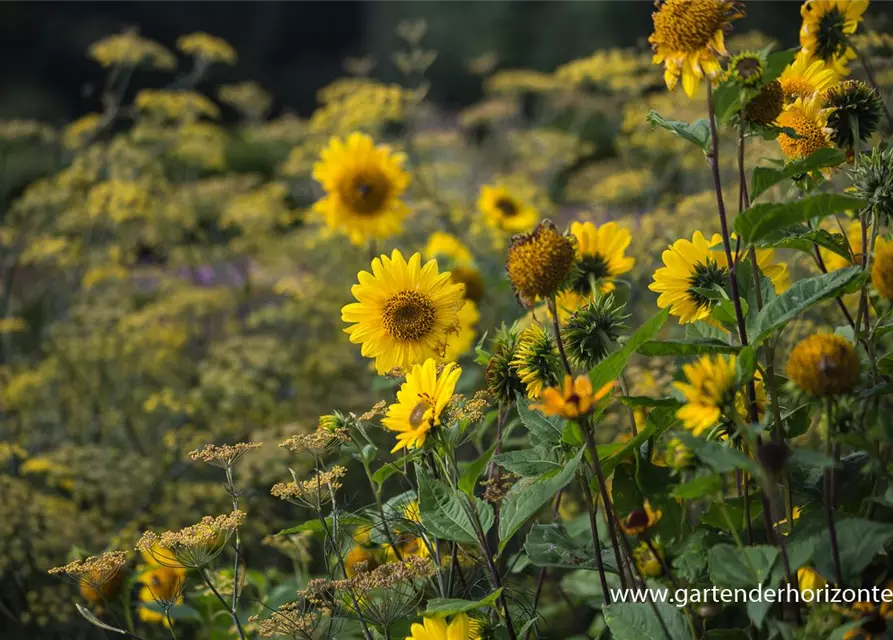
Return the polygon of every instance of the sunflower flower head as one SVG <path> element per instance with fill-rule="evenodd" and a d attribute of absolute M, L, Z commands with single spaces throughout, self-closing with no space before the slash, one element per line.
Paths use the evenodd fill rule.
<path fill-rule="evenodd" d="M 456 614 L 448 623 L 445 617 L 424 617 L 422 624 L 412 623 L 410 630 L 410 635 L 405 640 L 479 640 L 476 626 L 468 615 L 464 613 Z"/>
<path fill-rule="evenodd" d="M 662 511 L 659 509 L 654 510 L 646 498 L 641 508 L 633 511 L 620 521 L 620 526 L 627 535 L 639 535 L 646 532 L 659 522 L 662 516 Z"/>
<path fill-rule="evenodd" d="M 397 402 L 389 407 L 386 417 L 381 421 L 384 427 L 397 433 L 397 442 L 391 453 L 404 449 L 416 449 L 424 445 L 429 432 L 440 425 L 443 412 L 453 396 L 454 390 L 462 371 L 455 363 L 448 363 L 439 372 L 436 360 L 429 358 L 422 364 L 415 365 L 409 373 L 397 394 Z"/>
<path fill-rule="evenodd" d="M 616 302 L 612 293 L 608 295 L 598 295 L 572 314 L 565 324 L 564 331 L 564 338 L 569 356 L 573 363 L 588 371 L 606 357 L 616 344 L 621 332 L 625 327 L 623 323 L 629 316 L 624 313 L 624 305 Z"/>
<path fill-rule="evenodd" d="M 559 416 L 565 419 L 577 419 L 590 413 L 598 402 L 607 396 L 613 390 L 613 382 L 607 384 L 597 391 L 593 393 L 591 381 L 588 376 L 578 376 L 575 380 L 570 375 L 566 375 L 562 386 L 544 389 L 541 395 L 541 404 L 531 406 L 538 409 L 547 415 Z"/>
<path fill-rule="evenodd" d="M 643 541 L 633 550 L 633 558 L 640 573 L 646 578 L 655 578 L 660 577 L 663 573 L 663 569 L 662 560 L 664 556 L 664 552 L 659 543 L 653 541 L 651 545 Z"/>
<path fill-rule="evenodd" d="M 862 155 L 852 174 L 854 191 L 854 195 L 867 201 L 872 212 L 877 216 L 879 221 L 889 221 L 893 215 L 893 146 L 888 146 L 885 150 L 875 146 L 870 152 Z"/>
<path fill-rule="evenodd" d="M 519 378 L 526 388 L 528 398 L 533 399 L 539 398 L 543 388 L 556 385 L 559 380 L 561 365 L 554 337 L 538 323 L 533 323 L 520 334 L 518 347 L 515 351 L 511 364 L 515 369 Z"/>
<path fill-rule="evenodd" d="M 861 81 L 855 80 L 845 80 L 830 87 L 824 92 L 825 106 L 831 110 L 828 119 L 828 125 L 832 130 L 832 140 L 839 148 L 854 150 L 856 134 L 863 143 L 877 130 L 881 120 L 883 107 L 880 96 L 874 88 Z"/>
<path fill-rule="evenodd" d="M 597 290 L 603 292 L 612 291 L 615 287 L 613 279 L 631 270 L 635 263 L 635 259 L 624 254 L 631 241 L 630 231 L 612 222 L 597 226 L 590 222 L 574 222 L 571 226 L 571 232 L 576 242 L 576 260 L 571 276 L 571 288 L 580 295 L 588 296 Z"/>
<path fill-rule="evenodd" d="M 727 69 L 726 74 L 728 78 L 740 86 L 752 88 L 759 86 L 763 80 L 764 70 L 764 62 L 761 55 L 757 52 L 753 51 L 744 51 L 737 54 L 730 59 Z"/>
<path fill-rule="evenodd" d="M 858 383 L 861 369 L 860 360 L 853 344 L 841 336 L 829 333 L 816 333 L 799 342 L 790 353 L 786 371 L 788 376 L 800 390 L 812 396 L 818 397 L 842 394 L 852 391 Z"/>
<path fill-rule="evenodd" d="M 826 65 L 823 60 L 811 57 L 808 52 L 801 49 L 796 55 L 793 62 L 784 69 L 778 79 L 783 90 L 785 103 L 790 103 L 799 98 L 809 98 L 825 90 L 839 80 L 839 74 L 832 68 Z"/>
<path fill-rule="evenodd" d="M 573 241 L 565 235 L 558 232 L 557 228 L 549 221 L 542 221 L 531 233 L 514 236 L 508 252 L 506 267 L 510 281 L 517 296 L 526 306 L 531 307 L 537 298 L 547 298 L 555 294 L 566 280 L 572 269 L 575 259 L 575 249 Z"/>
<path fill-rule="evenodd" d="M 674 386 L 683 396 L 685 403 L 677 412 L 677 416 L 682 422 L 684 427 L 692 431 L 696 437 L 717 424 L 723 414 L 735 401 L 737 387 L 736 382 L 736 360 L 734 356 L 704 355 L 693 363 L 683 365 L 682 369 L 686 379 L 685 382 L 675 382 Z"/>
<path fill-rule="evenodd" d="M 871 277 L 872 283 L 879 295 L 888 301 L 893 301 L 893 240 L 888 240 L 880 236 L 876 241 L 874 258 L 872 264 Z"/>
<path fill-rule="evenodd" d="M 691 468 L 694 463 L 694 455 L 692 450 L 678 438 L 672 438 L 667 443 L 664 456 L 668 466 L 675 471 L 680 472 Z"/>
<path fill-rule="evenodd" d="M 849 71 L 846 64 L 857 56 L 849 42 L 849 37 L 855 33 L 869 4 L 868 0 L 806 0 L 801 7 L 802 24 L 800 31 L 800 46 L 810 57 L 820 59 L 833 68 L 839 75 L 848 75 Z"/>
<path fill-rule="evenodd" d="M 345 329 L 352 342 L 362 344 L 362 355 L 374 359 L 378 373 L 385 373 L 396 367 L 403 368 L 424 362 L 428 358 L 444 358 L 449 335 L 455 333 L 458 327 L 458 314 L 464 303 L 463 286 L 451 281 L 449 272 L 439 273 L 437 261 L 431 260 L 422 266 L 420 254 L 414 254 L 407 262 L 398 250 L 394 250 L 390 258 L 384 255 L 372 261 L 372 273 L 363 271 L 358 274 L 359 283 L 350 290 L 357 301 L 342 308 L 342 320 L 353 324 Z"/>
<path fill-rule="evenodd" d="M 722 71 L 719 57 L 728 55 L 724 41 L 724 34 L 730 27 L 732 21 L 743 16 L 738 4 L 725 0 L 665 0 L 652 15 L 654 31 L 648 40 L 654 50 L 653 63 L 664 65 L 664 81 L 671 91 L 675 89 L 681 76 L 684 91 L 689 97 L 693 97 L 701 80 L 706 76 L 710 80 L 717 78 Z"/>
<path fill-rule="evenodd" d="M 186 583 L 187 570 L 183 567 L 157 566 L 151 565 L 138 577 L 137 582 L 140 586 L 138 597 L 141 604 L 138 611 L 139 618 L 143 622 L 168 625 L 167 617 L 163 612 L 144 606 L 154 602 L 165 611 L 183 603 L 184 599 L 183 595 Z"/>
<path fill-rule="evenodd" d="M 831 135 L 833 131 L 828 125 L 830 110 L 824 107 L 821 97 L 817 95 L 807 99 L 799 98 L 785 108 L 777 120 L 777 126 L 785 128 L 790 128 L 796 133 L 797 137 L 791 137 L 784 133 L 780 133 L 777 139 L 782 150 L 789 159 L 798 159 L 806 157 L 819 149 L 832 146 Z"/>
<path fill-rule="evenodd" d="M 761 87 L 759 93 L 746 103 L 743 110 L 744 119 L 749 123 L 763 126 L 772 124 L 783 111 L 784 103 L 784 92 L 782 86 L 778 80 L 772 80 Z"/>
<path fill-rule="evenodd" d="M 492 228 L 511 233 L 526 232 L 536 225 L 540 216 L 539 212 L 524 195 L 502 184 L 484 185 L 481 189 L 478 201 L 478 208 L 484 216 L 487 223 Z"/>
<path fill-rule="evenodd" d="M 402 168 L 406 157 L 382 145 L 376 146 L 370 136 L 355 132 L 346 139 L 332 138 L 327 148 L 322 151 L 320 160 L 313 165 L 313 178 L 319 181 L 327 195 L 314 205 L 314 210 L 323 216 L 328 227 L 346 234 L 355 244 L 360 245 L 371 239 L 384 239 L 398 232 L 410 210 L 400 197 L 410 183 L 410 175 Z"/>
<path fill-rule="evenodd" d="M 503 325 L 499 330 L 493 340 L 492 353 L 486 367 L 486 375 L 487 387 L 489 391 L 497 401 L 504 404 L 514 400 L 516 395 L 527 391 L 512 363 L 520 341 L 520 333 L 516 327 Z"/>

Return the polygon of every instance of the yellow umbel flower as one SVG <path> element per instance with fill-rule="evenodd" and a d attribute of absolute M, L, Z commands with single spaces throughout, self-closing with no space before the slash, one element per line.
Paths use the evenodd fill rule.
<path fill-rule="evenodd" d="M 575 259 L 575 248 L 571 239 L 557 231 L 556 227 L 549 221 L 542 221 L 531 233 L 515 236 L 509 249 L 506 266 L 509 278 L 517 297 L 529 307 L 539 298 L 548 298 L 557 292 L 569 275 Z"/>
<path fill-rule="evenodd" d="M 397 403 L 390 405 L 386 417 L 381 421 L 384 427 L 397 433 L 397 443 L 392 450 L 393 453 L 405 448 L 414 449 L 421 447 L 425 442 L 428 432 L 441 424 L 441 414 L 451 399 L 462 370 L 454 363 L 449 363 L 438 373 L 436 360 L 429 358 L 422 365 L 416 364 L 408 375 L 397 394 Z"/>
<path fill-rule="evenodd" d="M 661 254 L 665 266 L 656 270 L 648 289 L 660 293 L 657 303 L 660 309 L 669 307 L 671 314 L 678 316 L 681 325 L 709 318 L 716 301 L 705 296 L 697 289 L 727 288 L 729 273 L 725 254 L 721 249 L 721 235 L 715 234 L 708 241 L 700 231 L 696 231 L 691 240 L 679 239 Z M 773 262 L 774 250 L 756 250 L 757 263 L 762 273 L 769 278 L 777 292 L 783 291 L 788 286 L 788 276 L 786 264 Z"/>
<path fill-rule="evenodd" d="M 845 76 L 849 74 L 847 63 L 856 57 L 856 53 L 849 44 L 849 36 L 855 33 L 869 4 L 868 0 L 807 0 L 801 7 L 802 25 L 800 31 L 800 47 L 807 52 L 810 57 L 821 59 L 838 73 Z"/>
<path fill-rule="evenodd" d="M 99 63 L 104 67 L 112 67 L 116 65 L 133 66 L 139 66 L 144 65 L 151 68 L 164 69 L 173 69 L 176 65 L 176 60 L 173 54 L 159 43 L 141 37 L 134 31 L 128 31 L 123 33 L 109 36 L 94 43 L 89 47 L 88 56 Z"/>
<path fill-rule="evenodd" d="M 557 385 L 559 379 L 560 363 L 555 341 L 551 333 L 547 332 L 540 324 L 534 323 L 525 329 L 519 337 L 519 344 L 511 364 L 527 390 L 528 399 L 538 399 L 544 387 Z"/>
<path fill-rule="evenodd" d="M 789 103 L 794 101 L 798 98 L 809 98 L 831 86 L 839 80 L 839 75 L 834 69 L 827 66 L 823 60 L 810 57 L 807 51 L 801 49 L 797 54 L 793 62 L 787 66 L 778 79 L 784 92 L 785 101 Z"/>
<path fill-rule="evenodd" d="M 408 263 L 398 249 L 394 250 L 390 258 L 384 255 L 372 261 L 372 273 L 361 271 L 358 275 L 359 282 L 350 289 L 356 301 L 342 308 L 342 320 L 353 324 L 345 329 L 353 343 L 362 344 L 362 356 L 374 358 L 378 373 L 385 373 L 396 367 L 404 368 L 424 362 L 428 358 L 443 358 L 450 334 L 456 332 L 459 323 L 458 314 L 464 302 L 462 285 L 451 282 L 449 272 L 439 273 L 437 261 L 431 260 L 422 266 L 420 254 L 413 254 Z"/>
<path fill-rule="evenodd" d="M 177 46 L 179 50 L 186 54 L 200 58 L 207 62 L 219 62 L 231 65 L 236 64 L 237 54 L 231 45 L 221 38 L 213 36 L 204 32 L 197 32 L 179 37 L 177 41 Z"/>
<path fill-rule="evenodd" d="M 478 208 L 485 217 L 486 222 L 492 227 L 504 231 L 514 233 L 527 231 L 536 225 L 539 219 L 539 212 L 534 206 L 519 194 L 511 190 L 506 185 L 499 184 L 495 185 L 484 185 L 481 189 L 478 201 Z"/>
<path fill-rule="evenodd" d="M 631 270 L 635 263 L 635 258 L 625 256 L 625 252 L 631 241 L 631 235 L 628 229 L 619 227 L 616 222 L 609 222 L 599 227 L 590 222 L 574 222 L 571 226 L 571 233 L 576 239 L 576 261 L 572 284 L 573 290 L 588 297 L 592 292 L 592 282 L 596 283 L 598 290 L 604 293 L 615 289 L 613 279 Z"/>
<path fill-rule="evenodd" d="M 398 232 L 410 210 L 400 197 L 410 183 L 410 175 L 403 168 L 405 154 L 392 152 L 386 145 L 376 146 L 371 136 L 353 132 L 345 141 L 339 138 L 332 138 L 313 167 L 312 175 L 326 191 L 326 197 L 315 203 L 314 210 L 324 216 L 327 227 L 346 233 L 354 244 L 360 245 L 370 239 L 384 239 Z"/>
<path fill-rule="evenodd" d="M 893 242 L 882 237 L 878 237 L 876 242 L 871 274 L 872 283 L 880 295 L 888 301 L 893 301 Z"/>
<path fill-rule="evenodd" d="M 818 397 L 846 393 L 853 390 L 859 381 L 861 365 L 858 355 L 853 344 L 841 336 L 829 333 L 816 333 L 799 342 L 790 353 L 786 369 L 788 377 L 805 393 Z"/>
<path fill-rule="evenodd" d="M 593 394 L 591 379 L 587 376 L 579 376 L 573 380 L 570 375 L 566 375 L 562 387 L 550 387 L 542 391 L 541 398 L 542 403 L 531 407 L 541 411 L 547 415 L 553 415 L 568 419 L 575 419 L 591 412 L 595 404 L 608 395 L 613 390 L 613 382 L 607 384 Z"/>
<path fill-rule="evenodd" d="M 477 626 L 466 614 L 462 613 L 454 616 L 448 624 L 445 618 L 429 617 L 423 618 L 423 624 L 413 623 L 410 630 L 411 635 L 406 637 L 405 640 L 479 640 L 479 636 L 476 630 Z"/>
<path fill-rule="evenodd" d="M 705 355 L 693 363 L 683 365 L 682 369 L 687 382 L 676 382 L 672 385 L 683 395 L 685 403 L 677 412 L 677 417 L 683 422 L 683 426 L 697 436 L 718 423 L 724 409 L 735 401 L 736 366 L 736 356 Z"/>
<path fill-rule="evenodd" d="M 784 110 L 779 116 L 776 123 L 780 127 L 792 128 L 798 137 L 792 138 L 783 133 L 779 134 L 777 139 L 785 155 L 790 159 L 800 159 L 808 156 L 818 149 L 832 146 L 831 137 L 832 131 L 828 124 L 829 110 L 823 107 L 823 102 L 820 96 L 816 95 L 810 98 L 798 98 L 791 104 L 786 106 Z"/>
<path fill-rule="evenodd" d="M 653 14 L 654 32 L 648 39 L 654 51 L 653 62 L 664 65 L 664 79 L 668 88 L 674 91 L 681 75 L 683 88 L 689 98 L 694 96 L 702 78 L 715 79 L 723 72 L 718 57 L 728 55 L 724 42 L 724 34 L 733 20 L 743 16 L 736 3 L 725 0 L 665 0 Z"/>
<path fill-rule="evenodd" d="M 658 523 L 662 516 L 662 511 L 659 509 L 654 510 L 646 498 L 641 509 L 637 509 L 629 513 L 620 523 L 621 529 L 628 535 L 638 535 L 645 532 Z"/>
<path fill-rule="evenodd" d="M 457 332 L 453 335 L 448 336 L 446 350 L 444 356 L 444 361 L 456 361 L 462 356 L 468 352 L 474 344 L 477 333 L 475 328 L 477 323 L 480 319 L 480 314 L 477 305 L 467 298 L 458 313 L 458 327 Z"/>

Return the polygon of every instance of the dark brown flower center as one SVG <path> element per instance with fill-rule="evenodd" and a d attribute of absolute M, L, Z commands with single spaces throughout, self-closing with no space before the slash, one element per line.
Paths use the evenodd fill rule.
<path fill-rule="evenodd" d="M 838 7 L 834 7 L 822 15 L 818 23 L 817 46 L 817 56 L 826 61 L 843 54 L 847 48 L 847 38 L 844 32 L 845 18 Z"/>
<path fill-rule="evenodd" d="M 499 198 L 494 205 L 505 217 L 513 217 L 519 213 L 519 208 L 516 202 L 508 198 Z"/>
<path fill-rule="evenodd" d="M 434 328 L 436 317 L 436 310 L 430 298 L 418 291 L 406 290 L 394 294 L 384 305 L 382 316 L 382 327 L 388 335 L 401 341 L 416 341 L 427 335 Z"/>
<path fill-rule="evenodd" d="M 345 204 L 355 213 L 369 215 L 379 213 L 389 197 L 390 191 L 390 183 L 385 175 L 376 171 L 357 173 L 351 180 L 347 181 L 340 191 L 340 195 Z"/>
<path fill-rule="evenodd" d="M 626 522 L 627 528 L 633 529 L 634 528 L 642 528 L 648 526 L 648 514 L 642 509 L 631 512 L 627 517 Z"/>

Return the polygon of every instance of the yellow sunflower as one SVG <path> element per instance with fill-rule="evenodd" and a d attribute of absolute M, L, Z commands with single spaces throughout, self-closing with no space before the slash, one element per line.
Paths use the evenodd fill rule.
<path fill-rule="evenodd" d="M 683 422 L 683 426 L 698 436 L 718 423 L 724 409 L 735 401 L 736 365 L 736 356 L 706 355 L 699 358 L 696 362 L 683 365 L 682 369 L 687 382 L 674 382 L 673 386 L 684 396 L 685 403 L 677 412 L 677 417 Z"/>
<path fill-rule="evenodd" d="M 522 195 L 502 184 L 482 186 L 478 201 L 478 207 L 491 227 L 507 232 L 516 233 L 528 231 L 536 225 L 539 220 L 540 215 L 537 209 Z"/>
<path fill-rule="evenodd" d="M 851 392 L 858 385 L 861 369 L 860 359 L 853 343 L 839 335 L 828 333 L 815 333 L 798 343 L 791 351 L 786 368 L 786 373 L 799 389 L 813 396 L 825 396 Z"/>
<path fill-rule="evenodd" d="M 452 265 L 467 265 L 473 262 L 472 254 L 460 239 L 453 235 L 445 232 L 438 231 L 433 233 L 428 237 L 423 254 L 429 259 L 435 259 L 446 258 Z"/>
<path fill-rule="evenodd" d="M 875 246 L 874 258 L 872 264 L 871 275 L 872 283 L 880 295 L 888 301 L 893 301 L 893 241 L 887 239 L 883 237 L 878 237 Z"/>
<path fill-rule="evenodd" d="M 691 241 L 680 238 L 661 254 L 665 266 L 656 270 L 649 288 L 653 291 L 660 293 L 657 303 L 660 309 L 669 307 L 671 314 L 678 316 L 681 325 L 709 318 L 716 301 L 704 295 L 701 290 L 719 287 L 724 289 L 728 286 L 729 270 L 725 254 L 720 250 L 722 239 L 717 233 L 708 241 L 700 231 L 695 231 Z M 763 249 L 756 251 L 758 265 L 762 273 L 771 280 L 777 293 L 787 288 L 789 282 L 786 264 L 773 262 L 774 250 Z"/>
<path fill-rule="evenodd" d="M 361 271 L 358 275 L 359 282 L 350 289 L 356 301 L 342 308 L 342 320 L 353 324 L 345 329 L 353 343 L 362 344 L 362 356 L 374 358 L 378 373 L 384 373 L 396 367 L 404 368 L 424 361 L 428 358 L 443 358 L 450 333 L 455 333 L 459 325 L 458 315 L 463 303 L 463 286 L 452 282 L 449 272 L 439 273 L 437 261 L 431 260 L 422 266 L 420 254 L 414 254 L 407 263 L 399 250 L 394 250 L 390 258 L 384 255 L 372 261 L 372 273 Z"/>
<path fill-rule="evenodd" d="M 828 125 L 828 117 L 831 111 L 824 108 L 822 98 L 818 95 L 808 98 L 798 98 L 791 104 L 786 106 L 775 123 L 780 127 L 792 128 L 798 137 L 792 138 L 783 133 L 779 134 L 777 139 L 785 155 L 790 159 L 798 159 L 806 157 L 819 149 L 832 146 L 831 136 L 832 130 Z"/>
<path fill-rule="evenodd" d="M 635 262 L 634 258 L 625 256 L 625 252 L 631 241 L 631 233 L 625 228 L 619 227 L 616 222 L 609 222 L 599 227 L 590 222 L 574 222 L 571 226 L 571 233 L 576 239 L 576 261 L 572 279 L 572 289 L 586 297 L 592 293 L 591 283 L 596 283 L 600 292 L 605 293 L 615 290 L 613 279 L 631 270 Z"/>
<path fill-rule="evenodd" d="M 856 53 L 849 44 L 849 36 L 855 33 L 869 4 L 868 0 L 807 0 L 801 7 L 802 25 L 800 31 L 800 47 L 807 52 L 810 57 L 821 59 L 842 76 L 849 75 L 848 62 L 856 57 Z"/>
<path fill-rule="evenodd" d="M 778 79 L 784 92 L 785 102 L 789 103 L 801 98 L 807 99 L 835 84 L 839 79 L 839 75 L 834 69 L 827 66 L 823 60 L 810 57 L 807 51 L 801 49 L 797 54 L 793 62 L 787 66 Z"/>
<path fill-rule="evenodd" d="M 638 535 L 645 532 L 657 524 L 660 520 L 662 516 L 662 510 L 652 508 L 649 501 L 646 499 L 641 508 L 633 511 L 620 521 L 620 525 L 623 531 L 628 535 Z"/>
<path fill-rule="evenodd" d="M 397 403 L 391 405 L 382 423 L 385 428 L 397 432 L 397 443 L 392 450 L 392 454 L 404 448 L 415 449 L 423 445 L 430 430 L 440 425 L 442 412 L 451 399 L 457 382 L 462 371 L 455 363 L 449 363 L 438 373 L 437 361 L 430 357 L 422 364 L 415 365 L 409 373 L 397 394 Z"/>
<path fill-rule="evenodd" d="M 423 624 L 413 623 L 410 630 L 411 635 L 406 637 L 405 640 L 479 640 L 476 623 L 466 614 L 462 613 L 454 616 L 448 624 L 445 618 L 437 617 L 423 617 Z"/>
<path fill-rule="evenodd" d="M 354 243 L 360 245 L 370 239 L 384 239 L 400 231 L 403 219 L 410 213 L 407 205 L 399 199 L 410 182 L 410 176 L 402 167 L 406 156 L 393 152 L 385 145 L 375 146 L 373 139 L 365 134 L 353 133 L 344 141 L 339 138 L 332 138 L 328 147 L 323 150 L 319 161 L 314 164 L 312 175 L 326 191 L 326 197 L 314 204 L 314 210 L 324 216 L 327 226 L 347 234 Z"/>
<path fill-rule="evenodd" d="M 862 253 L 863 253 L 862 243 L 861 222 L 857 219 L 842 222 L 843 230 L 832 218 L 831 221 L 821 225 L 831 233 L 839 234 L 843 231 L 850 250 L 855 258 L 856 263 L 861 264 Z M 821 247 L 820 252 L 826 268 L 829 272 L 852 266 L 855 262 L 850 258 L 846 258 L 834 252 Z"/>
<path fill-rule="evenodd" d="M 477 333 L 475 327 L 480 318 L 480 314 L 476 304 L 470 300 L 466 300 L 458 314 L 458 329 L 457 333 L 448 337 L 444 360 L 449 361 L 458 361 L 460 357 L 467 353 L 474 344 Z"/>
<path fill-rule="evenodd" d="M 604 398 L 612 391 L 614 386 L 613 382 L 607 384 L 594 393 L 589 376 L 579 376 L 573 380 L 570 375 L 566 375 L 562 386 L 549 387 L 542 391 L 542 404 L 531 406 L 548 415 L 559 416 L 569 420 L 576 419 L 591 412 L 597 403 Z"/>
<path fill-rule="evenodd" d="M 736 2 L 724 0 L 665 0 L 653 14 L 654 33 L 648 38 L 654 52 L 653 63 L 664 65 L 664 81 L 671 91 L 675 89 L 681 75 L 684 92 L 690 97 L 694 96 L 702 78 L 715 79 L 723 72 L 718 58 L 728 55 L 724 42 L 724 32 L 729 28 L 732 21 L 743 16 Z"/>

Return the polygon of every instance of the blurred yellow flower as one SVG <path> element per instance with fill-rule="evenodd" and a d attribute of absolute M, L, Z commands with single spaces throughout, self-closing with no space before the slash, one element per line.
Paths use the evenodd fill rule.
<path fill-rule="evenodd" d="M 624 254 L 631 241 L 630 231 L 612 222 L 597 226 L 590 222 L 574 222 L 571 226 L 571 234 L 576 238 L 576 252 L 577 258 L 572 277 L 572 287 L 577 293 L 588 296 L 596 289 L 603 293 L 615 290 L 614 278 L 630 271 L 635 263 L 635 259 Z"/>
<path fill-rule="evenodd" d="M 458 314 L 458 329 L 455 335 L 448 335 L 447 344 L 444 356 L 444 361 L 457 361 L 471 349 L 477 336 L 476 325 L 480 318 L 480 314 L 477 305 L 471 299 L 466 299 Z"/>
<path fill-rule="evenodd" d="M 683 365 L 682 369 L 686 382 L 674 382 L 673 386 L 683 395 L 685 403 L 677 412 L 677 417 L 683 422 L 683 426 L 698 436 L 718 423 L 723 411 L 734 405 L 736 388 L 736 356 L 704 355 L 693 363 Z"/>
<path fill-rule="evenodd" d="M 534 227 L 539 220 L 539 213 L 537 209 L 519 194 L 510 190 L 507 186 L 500 184 L 482 186 L 478 202 L 478 208 L 484 216 L 488 224 L 492 227 L 503 231 L 516 233 L 527 231 Z"/>
<path fill-rule="evenodd" d="M 119 64 L 133 66 L 145 65 L 150 67 L 162 69 L 173 69 L 176 65 L 176 60 L 173 54 L 163 46 L 153 41 L 141 37 L 132 30 L 127 32 L 106 37 L 92 44 L 89 49 L 89 57 L 97 61 L 104 67 L 111 67 Z"/>
<path fill-rule="evenodd" d="M 221 38 L 213 36 L 204 32 L 197 32 L 191 34 L 180 36 L 177 41 L 177 47 L 182 52 L 196 57 L 208 62 L 219 62 L 231 65 L 237 61 L 237 54 L 230 44 Z"/>
<path fill-rule="evenodd" d="M 849 42 L 849 37 L 855 33 L 869 4 L 868 0 L 806 0 L 801 7 L 802 25 L 800 31 L 800 46 L 810 57 L 822 60 L 839 74 L 844 76 L 849 74 L 848 62 L 857 57 Z"/>
<path fill-rule="evenodd" d="M 569 420 L 578 418 L 591 412 L 596 404 L 610 393 L 613 388 L 613 382 L 607 384 L 593 394 L 591 382 L 589 376 L 579 376 L 574 380 L 570 375 L 566 375 L 562 387 L 550 387 L 542 391 L 541 398 L 542 403 L 531 407 L 538 409 L 547 415 L 555 415 Z"/>
<path fill-rule="evenodd" d="M 840 335 L 829 333 L 815 333 L 798 343 L 790 353 L 786 369 L 786 373 L 799 389 L 813 396 L 819 397 L 847 393 L 853 390 L 859 381 L 861 366 L 858 354 L 853 343 Z"/>

